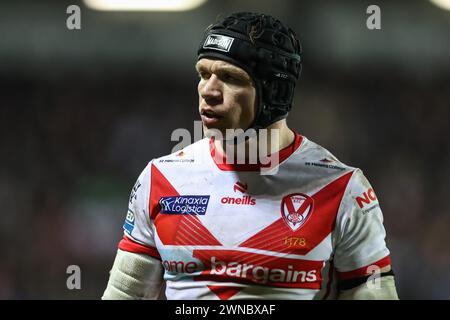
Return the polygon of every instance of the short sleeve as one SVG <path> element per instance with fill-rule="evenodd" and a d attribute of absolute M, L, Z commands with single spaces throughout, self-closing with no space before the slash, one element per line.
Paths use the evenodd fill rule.
<path fill-rule="evenodd" d="M 340 280 L 345 280 L 360 277 L 372 273 L 372 266 L 376 266 L 380 268 L 390 265 L 390 253 L 385 242 L 386 233 L 383 224 L 383 215 L 375 192 L 369 182 L 359 168 L 352 175 L 341 203 L 337 218 L 336 225 L 334 264 L 336 268 Z"/>
<path fill-rule="evenodd" d="M 146 254 L 155 258 L 160 259 L 160 256 L 156 248 L 154 237 L 154 227 L 149 215 L 149 200 L 151 185 L 151 170 L 152 162 L 150 162 L 142 172 L 134 185 L 131 191 L 128 204 L 128 208 L 123 227 L 124 232 L 124 236 L 119 245 L 119 249 L 130 252 Z"/>

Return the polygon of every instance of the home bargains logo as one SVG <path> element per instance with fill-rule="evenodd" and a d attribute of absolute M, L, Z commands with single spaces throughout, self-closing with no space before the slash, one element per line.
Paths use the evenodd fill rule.
<path fill-rule="evenodd" d="M 160 197 L 159 203 L 161 209 L 160 213 L 167 214 L 205 215 L 209 200 L 210 196 L 202 195 L 186 195 L 184 196 Z"/>
<path fill-rule="evenodd" d="M 255 284 L 274 287 L 297 288 L 320 289 L 322 280 L 321 271 L 324 265 L 324 261 L 317 261 L 293 259 L 276 256 L 271 256 L 249 252 L 245 252 L 234 250 L 193 250 L 193 256 L 203 262 L 204 269 L 199 276 L 194 276 L 194 280 L 200 281 L 231 282 L 247 284 Z"/>

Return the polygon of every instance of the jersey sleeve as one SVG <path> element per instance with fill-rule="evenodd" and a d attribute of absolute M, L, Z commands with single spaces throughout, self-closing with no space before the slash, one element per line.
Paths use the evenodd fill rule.
<path fill-rule="evenodd" d="M 128 208 L 123 227 L 124 235 L 118 246 L 120 250 L 136 253 L 142 253 L 157 259 L 161 259 L 156 247 L 154 237 L 154 226 L 149 214 L 149 201 L 151 185 L 151 171 L 152 161 L 145 168 L 140 175 L 133 187 L 129 199 Z"/>
<path fill-rule="evenodd" d="M 359 169 L 354 171 L 342 200 L 336 222 L 336 233 L 334 262 L 338 275 L 338 280 L 346 280 L 365 276 L 373 273 L 376 269 L 385 267 L 390 265 L 390 253 L 386 245 L 385 240 L 386 233 L 383 224 L 383 215 L 376 195 L 369 182 Z"/>

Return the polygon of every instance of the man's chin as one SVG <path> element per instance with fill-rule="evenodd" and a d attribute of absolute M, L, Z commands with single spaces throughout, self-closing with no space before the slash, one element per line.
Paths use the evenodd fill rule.
<path fill-rule="evenodd" d="M 225 138 L 226 130 L 226 129 L 211 127 L 207 127 L 204 125 L 203 124 L 204 135 L 208 138 L 213 138 L 213 137 L 217 140 L 222 140 Z"/>
<path fill-rule="evenodd" d="M 233 141 L 235 137 L 233 133 L 235 129 L 230 128 L 230 129 L 225 128 L 211 127 L 207 127 L 204 125 L 203 127 L 205 136 L 208 138 L 213 138 L 216 140 L 225 141 L 229 141 L 227 140 Z"/>
<path fill-rule="evenodd" d="M 240 138 L 244 143 L 247 139 L 242 138 L 246 135 L 241 133 L 245 132 L 242 130 L 244 129 L 234 129 L 212 128 L 208 128 L 205 126 L 203 126 L 204 133 L 205 137 L 210 138 L 208 139 L 214 138 L 214 140 L 227 141 L 231 142 L 236 143 L 236 141 L 241 141 Z M 253 135 L 254 134 L 247 135 L 248 137 L 252 137 Z"/>

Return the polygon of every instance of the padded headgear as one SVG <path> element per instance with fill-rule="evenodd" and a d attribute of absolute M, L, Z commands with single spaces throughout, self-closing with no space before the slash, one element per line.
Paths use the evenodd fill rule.
<path fill-rule="evenodd" d="M 250 127 L 256 129 L 264 128 L 277 121 L 286 117 L 292 106 L 295 86 L 301 71 L 301 45 L 294 32 L 280 21 L 269 15 L 246 12 L 238 12 L 230 15 L 207 28 L 198 50 L 198 59 L 209 58 L 224 60 L 241 68 L 247 72 L 255 83 L 257 95 L 257 107 L 255 120 Z"/>

